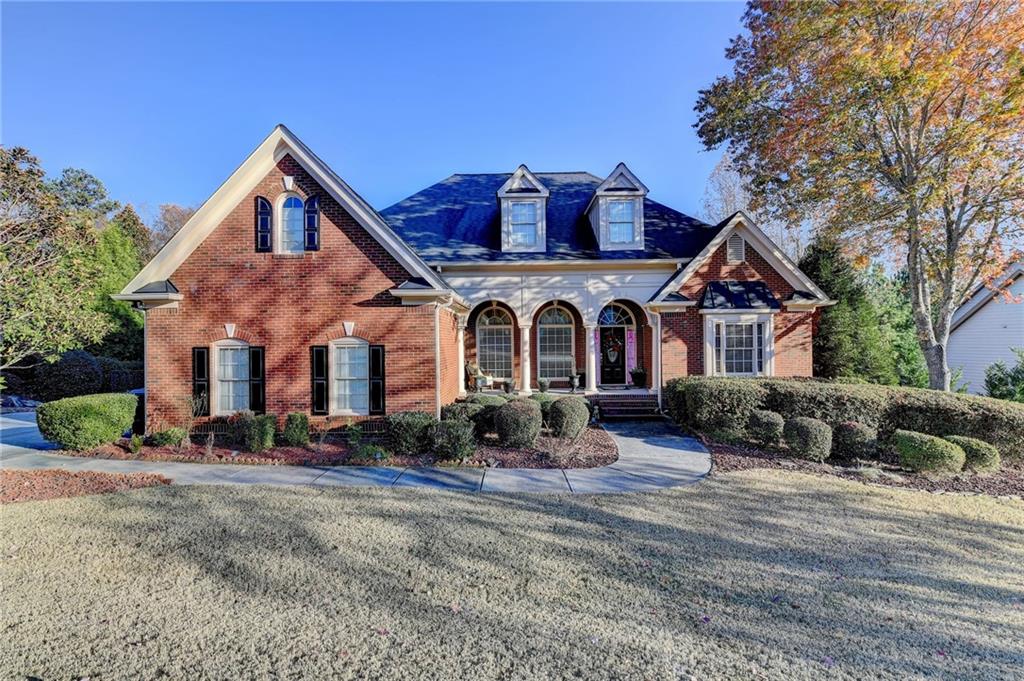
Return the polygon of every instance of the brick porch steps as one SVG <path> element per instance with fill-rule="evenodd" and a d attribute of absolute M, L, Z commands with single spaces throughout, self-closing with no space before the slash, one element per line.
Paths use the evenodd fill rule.
<path fill-rule="evenodd" d="M 621 395 L 609 394 L 601 394 L 587 397 L 591 402 L 599 407 L 601 419 L 631 419 L 635 420 L 661 418 L 658 406 L 657 396 L 652 394 L 625 394 Z"/>

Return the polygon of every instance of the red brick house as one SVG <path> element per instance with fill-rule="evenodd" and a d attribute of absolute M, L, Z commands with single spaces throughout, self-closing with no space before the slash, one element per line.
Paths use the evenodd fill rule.
<path fill-rule="evenodd" d="M 533 173 L 523 165 L 513 173 L 454 175 L 378 213 L 284 126 L 278 126 L 116 298 L 133 302 L 145 312 L 146 409 L 149 428 L 179 421 L 191 395 L 204 395 L 211 418 L 244 409 L 283 415 L 292 412 L 360 418 L 406 410 L 435 412 L 467 391 L 465 363 L 476 365 L 498 385 L 509 383 L 527 394 L 544 378 L 555 388 L 566 386 L 574 375 L 588 394 L 632 388 L 660 397 L 661 387 L 672 377 L 699 374 L 810 376 L 815 310 L 831 302 L 754 223 L 739 213 L 710 226 L 647 198 L 647 187 L 622 163 L 605 179 L 586 173 Z"/>

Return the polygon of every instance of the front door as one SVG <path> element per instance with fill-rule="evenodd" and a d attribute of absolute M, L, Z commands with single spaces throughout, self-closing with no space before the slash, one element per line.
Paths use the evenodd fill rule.
<path fill-rule="evenodd" d="M 625 327 L 601 327 L 600 332 L 601 370 L 600 376 L 602 384 L 613 385 L 626 383 L 626 340 Z"/>

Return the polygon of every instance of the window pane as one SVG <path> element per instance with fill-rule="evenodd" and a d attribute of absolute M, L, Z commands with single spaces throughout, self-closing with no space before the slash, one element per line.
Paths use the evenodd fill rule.
<path fill-rule="evenodd" d="M 360 345 L 334 347 L 334 403 L 336 411 L 345 411 L 364 412 L 368 410 L 368 346 Z"/>
<path fill-rule="evenodd" d="M 514 245 L 522 245 L 531 246 L 536 244 L 536 224 L 513 224 L 510 231 L 511 243 Z"/>
<path fill-rule="evenodd" d="M 573 328 L 569 326 L 549 326 L 538 327 L 538 376 L 542 378 L 557 379 L 567 379 L 574 373 L 575 365 L 573 354 Z"/>
<path fill-rule="evenodd" d="M 483 327 L 478 329 L 478 357 L 480 368 L 482 372 L 497 378 L 512 379 L 512 329 L 508 327 Z"/>
<path fill-rule="evenodd" d="M 632 222 L 634 218 L 634 205 L 633 201 L 612 201 L 609 205 L 609 220 L 615 222 Z"/>
<path fill-rule="evenodd" d="M 510 204 L 511 208 L 511 223 L 536 223 L 536 204 L 532 202 L 514 202 Z"/>
<path fill-rule="evenodd" d="M 723 328 L 725 336 L 724 349 L 724 357 L 725 373 L 730 374 L 753 374 L 755 365 L 754 324 L 724 324 Z"/>
<path fill-rule="evenodd" d="M 289 197 L 283 204 L 281 219 L 281 250 L 287 252 L 301 252 L 304 248 L 304 211 L 302 201 L 296 197 Z"/>

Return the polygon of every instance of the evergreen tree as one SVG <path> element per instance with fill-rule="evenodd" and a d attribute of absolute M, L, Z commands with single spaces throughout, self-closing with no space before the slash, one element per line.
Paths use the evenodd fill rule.
<path fill-rule="evenodd" d="M 109 321 L 109 330 L 99 342 L 89 349 L 94 353 L 126 360 L 141 360 L 143 352 L 143 320 L 141 314 L 132 308 L 128 302 L 112 300 L 111 294 L 118 293 L 135 275 L 141 267 L 140 253 L 133 235 L 127 234 L 121 221 L 123 211 L 98 234 L 93 257 L 99 273 L 94 286 L 92 309 L 105 315 Z M 129 229 L 133 228 L 129 221 Z"/>
<path fill-rule="evenodd" d="M 113 222 L 117 224 L 122 232 L 133 242 L 140 260 L 147 260 L 151 252 L 152 242 L 152 236 L 149 229 L 143 222 L 131 205 L 129 203 L 113 218 Z"/>
<path fill-rule="evenodd" d="M 866 286 L 868 294 L 878 312 L 881 331 L 886 344 L 893 354 L 899 385 L 924 388 L 928 387 L 928 371 L 924 356 L 916 336 L 916 330 L 912 312 L 906 272 L 900 272 L 894 277 L 888 276 L 880 265 L 875 264 L 866 274 Z"/>

